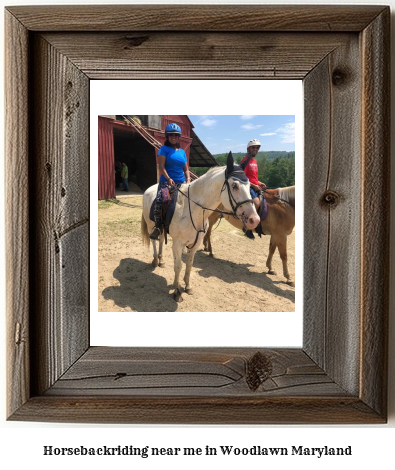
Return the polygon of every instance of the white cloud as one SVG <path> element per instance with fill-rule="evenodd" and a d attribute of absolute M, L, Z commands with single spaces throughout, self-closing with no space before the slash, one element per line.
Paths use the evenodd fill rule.
<path fill-rule="evenodd" d="M 291 122 L 286 124 L 282 127 L 278 129 L 277 129 L 276 133 L 280 134 L 281 142 L 282 143 L 291 143 L 295 142 L 295 122 Z"/>
<path fill-rule="evenodd" d="M 255 117 L 255 115 L 242 115 L 239 117 L 243 120 L 249 120 Z"/>
<path fill-rule="evenodd" d="M 269 136 L 276 135 L 276 133 L 274 132 L 270 133 L 265 133 L 259 135 L 261 136 Z"/>
<path fill-rule="evenodd" d="M 216 125 L 217 121 L 213 119 L 212 119 L 207 118 L 202 121 L 201 120 L 201 124 L 207 127 L 214 127 L 212 126 Z"/>
<path fill-rule="evenodd" d="M 249 124 L 242 125 L 241 127 L 246 130 L 252 130 L 257 129 L 261 127 L 263 127 L 263 125 L 254 125 L 249 123 Z"/>

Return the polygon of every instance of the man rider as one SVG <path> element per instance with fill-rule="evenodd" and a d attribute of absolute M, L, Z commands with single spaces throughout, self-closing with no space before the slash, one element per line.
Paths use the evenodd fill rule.
<path fill-rule="evenodd" d="M 257 139 L 253 139 L 248 142 L 247 147 L 247 155 L 243 159 L 240 164 L 244 171 L 250 182 L 250 193 L 255 205 L 257 212 L 260 204 L 259 197 L 261 190 L 265 189 L 266 185 L 258 180 L 258 164 L 255 158 L 261 146 L 261 142 Z M 253 239 L 255 238 L 251 230 L 246 230 L 245 234 L 248 238 Z"/>

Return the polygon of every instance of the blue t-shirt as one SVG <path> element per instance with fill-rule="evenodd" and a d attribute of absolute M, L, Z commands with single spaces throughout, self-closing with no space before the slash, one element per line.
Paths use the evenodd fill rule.
<path fill-rule="evenodd" d="M 182 183 L 185 181 L 185 177 L 183 169 L 187 162 L 187 157 L 183 149 L 176 149 L 167 146 L 163 146 L 159 149 L 158 154 L 166 157 L 165 168 L 170 178 L 176 183 Z M 167 181 L 163 174 L 160 177 L 160 181 L 165 182 Z"/>

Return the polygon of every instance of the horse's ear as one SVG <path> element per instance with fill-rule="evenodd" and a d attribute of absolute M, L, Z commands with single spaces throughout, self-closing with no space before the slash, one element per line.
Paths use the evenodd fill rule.
<path fill-rule="evenodd" d="M 229 174 L 233 172 L 234 168 L 234 161 L 233 156 L 231 151 L 230 151 L 227 158 L 227 174 Z"/>

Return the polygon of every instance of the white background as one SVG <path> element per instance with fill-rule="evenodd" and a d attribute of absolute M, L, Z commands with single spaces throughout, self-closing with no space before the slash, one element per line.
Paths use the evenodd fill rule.
<path fill-rule="evenodd" d="M 172 115 L 204 114 L 209 115 L 221 114 L 226 115 L 250 114 L 283 115 L 294 115 L 296 126 L 296 176 L 297 200 L 303 201 L 303 98 L 302 81 L 257 81 L 187 80 L 177 81 L 178 96 L 188 96 L 188 100 L 177 100 L 176 104 L 169 103 L 163 104 L 163 92 L 169 81 L 133 81 L 133 88 L 139 90 L 138 95 L 131 93 L 131 81 L 91 81 L 90 87 L 91 119 L 90 127 L 91 143 L 91 274 L 91 345 L 124 346 L 192 346 L 196 347 L 223 346 L 300 347 L 302 343 L 303 306 L 302 301 L 303 287 L 302 283 L 303 247 L 302 230 L 296 230 L 296 267 L 300 269 L 294 274 L 297 281 L 295 312 L 274 313 L 206 312 L 201 313 L 169 312 L 164 313 L 98 312 L 97 277 L 98 270 L 97 223 L 98 212 L 97 197 L 97 155 L 98 115 L 124 114 L 128 108 L 135 114 Z M 297 206 L 296 217 L 296 227 L 301 227 L 303 222 L 303 207 Z M 163 248 L 171 250 L 171 245 Z M 173 279 L 167 279 L 169 285 Z M 193 88 L 194 93 L 188 93 Z"/>
<path fill-rule="evenodd" d="M 54 469 L 86 468 L 105 469 L 110 465 L 117 469 L 170 467 L 174 469 L 197 468 L 204 466 L 225 466 L 229 469 L 245 465 L 261 468 L 267 465 L 291 464 L 294 469 L 341 468 L 370 467 L 393 468 L 394 462 L 393 445 L 395 441 L 394 376 L 394 293 L 391 293 L 390 336 L 390 387 L 389 424 L 380 426 L 192 426 L 117 426 L 55 425 L 35 423 L 14 423 L 5 421 L 4 373 L 5 367 L 5 342 L 2 341 L 0 370 L 2 383 L 1 393 L 0 442 L 0 463 L 3 468 L 23 469 L 27 468 Z M 198 447 L 228 445 L 243 447 L 258 445 L 269 447 L 303 446 L 308 447 L 322 447 L 326 445 L 335 447 L 352 445 L 353 453 L 351 457 L 265 457 L 160 457 L 144 459 L 136 457 L 42 457 L 42 448 L 45 444 L 61 447 L 79 446 L 120 445 L 170 447 Z M 322 2 L 305 0 L 289 2 L 270 0 L 270 4 L 298 3 L 307 4 L 381 4 L 386 3 L 395 9 L 395 1 L 345 2 L 334 1 Z M 62 3 L 95 4 L 110 3 L 97 0 L 82 2 L 60 2 L 53 0 L 48 2 L 36 1 L 35 4 L 58 4 Z M 1 251 L 0 259 L 4 259 L 4 223 L 1 223 Z M 217 1 L 208 3 L 247 4 L 247 2 Z M 4 286 L 4 263 L 1 263 L 1 285 Z M 391 271 L 395 265 L 392 241 L 391 252 Z M 164 0 L 139 3 L 177 3 Z M 5 309 L 4 295 L 0 298 L 2 313 Z M 15 0 L 9 3 L 23 5 L 29 2 Z M 392 111 L 392 136 L 394 133 L 395 119 Z M 4 222 L 4 207 L 1 207 L 1 221 Z M 5 322 L 3 313 L 1 324 L 3 331 Z M 260 0 L 248 4 L 264 4 Z M 133 3 L 116 0 L 118 4 Z M 391 207 L 395 207 L 393 194 Z M 393 38 L 391 50 L 395 51 Z M 0 53 L 3 54 L 3 45 L 0 46 Z M 395 62 L 393 58 L 392 77 Z M 3 125 L 0 130 L 3 139 Z M 392 169 L 392 183 L 395 178 Z"/>

